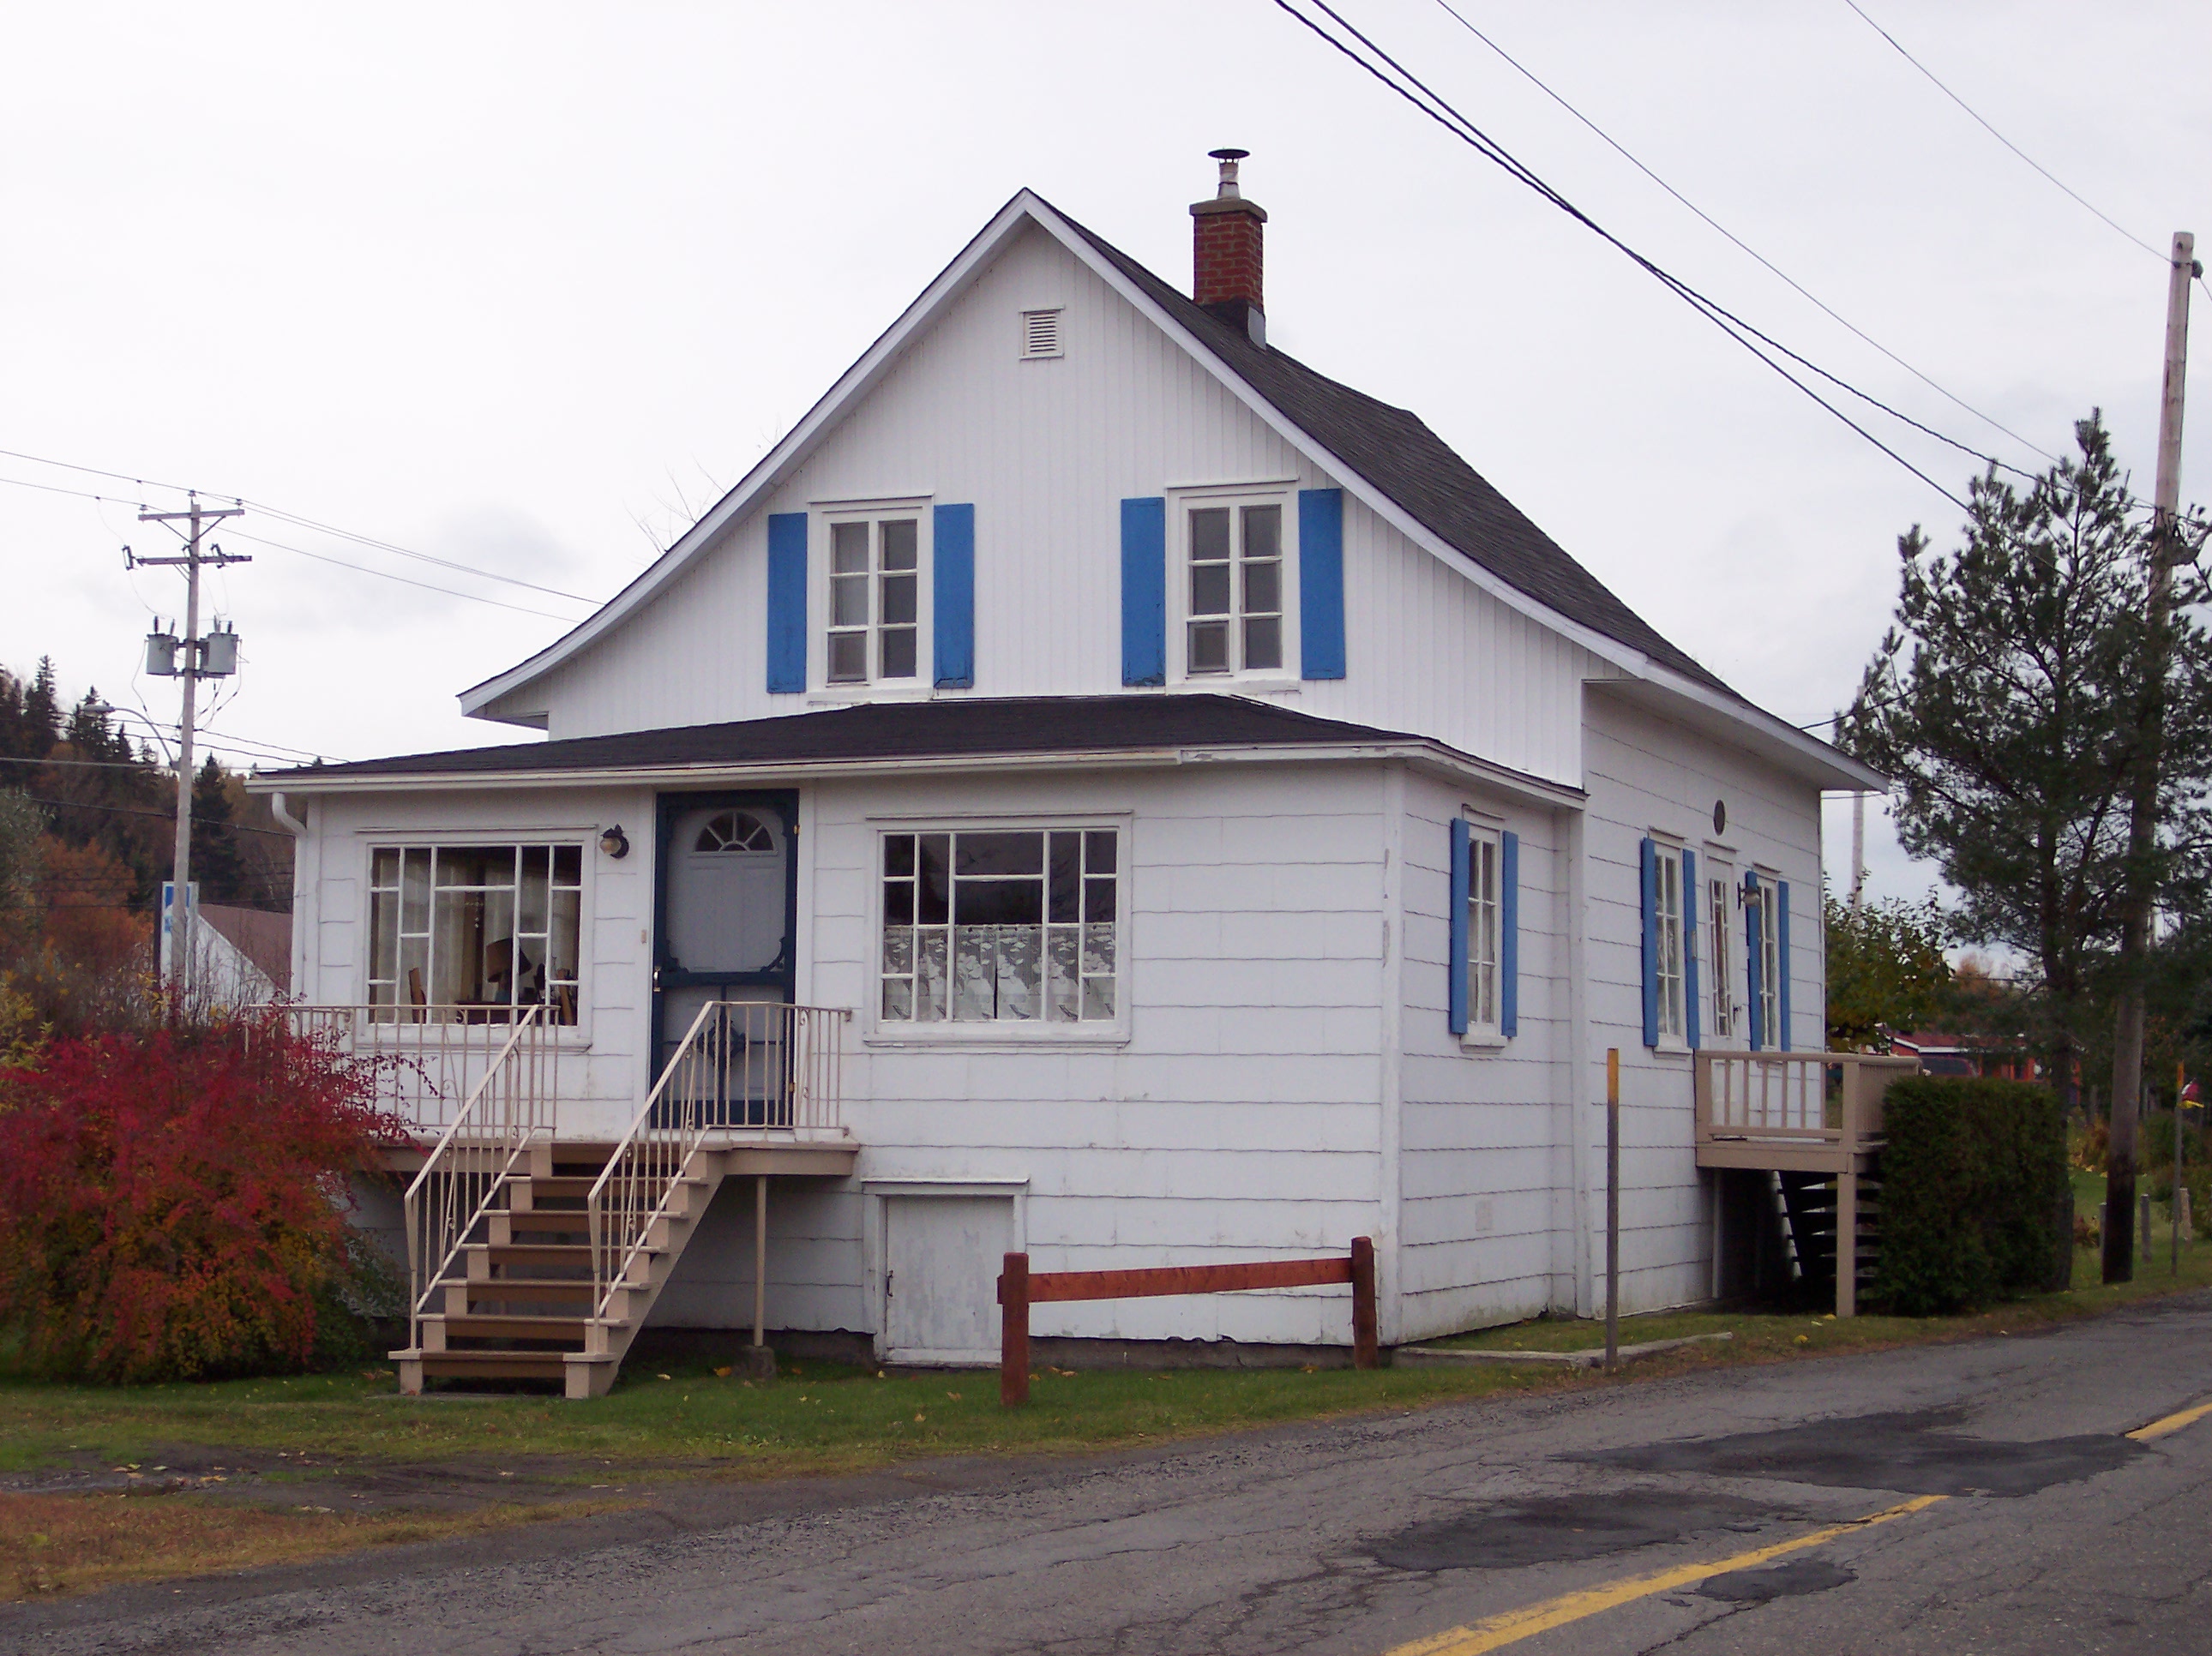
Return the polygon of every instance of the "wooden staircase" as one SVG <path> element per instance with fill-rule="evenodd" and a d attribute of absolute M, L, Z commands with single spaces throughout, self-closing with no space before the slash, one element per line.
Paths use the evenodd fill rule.
<path fill-rule="evenodd" d="M 572 1399 L 606 1394 L 632 1342 L 721 1182 L 725 1158 L 703 1149 L 690 1158 L 597 1315 L 586 1200 L 617 1147 L 604 1143 L 552 1143 L 531 1145 L 524 1168 L 505 1177 L 416 1321 L 416 1345 L 393 1353 L 402 1392 L 419 1395 L 432 1379 L 538 1380 L 558 1381 Z"/>

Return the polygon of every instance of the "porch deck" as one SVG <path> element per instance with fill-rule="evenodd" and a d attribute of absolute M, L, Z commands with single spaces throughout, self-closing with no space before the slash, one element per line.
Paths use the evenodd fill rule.
<path fill-rule="evenodd" d="M 1893 1082 L 1919 1069 L 1914 1059 L 1831 1052 L 1741 1052 L 1705 1051 L 1696 1055 L 1694 1071 L 1696 1162 L 1700 1168 L 1761 1172 L 1778 1175 L 1806 1175 L 1834 1184 L 1833 1252 L 1837 1316 L 1854 1316 L 1864 1250 L 1875 1216 L 1871 1201 L 1882 1146 L 1882 1098 Z M 1793 1204 L 1784 1222 L 1792 1229 L 1791 1247 L 1802 1256 L 1807 1240 L 1794 1234 L 1802 1210 Z"/>

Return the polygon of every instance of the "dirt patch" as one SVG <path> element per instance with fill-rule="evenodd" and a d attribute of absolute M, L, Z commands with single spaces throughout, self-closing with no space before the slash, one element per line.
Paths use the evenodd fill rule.
<path fill-rule="evenodd" d="M 1463 1568 L 1517 1568 L 1539 1564 L 1583 1561 L 1710 1532 L 1751 1532 L 1784 1516 L 1770 1508 L 1729 1497 L 1677 1495 L 1661 1491 L 1632 1490 L 1537 1499 L 1495 1506 L 1413 1526 L 1374 1548 L 1374 1557 L 1401 1570 L 1425 1571 Z"/>
<path fill-rule="evenodd" d="M 1945 1429 L 1959 1420 L 1955 1410 L 1878 1414 L 1711 1439 L 1684 1441 L 1567 1456 L 1568 1459 L 1650 1472 L 1684 1472 L 1922 1495 L 2021 1496 L 2111 1471 L 2145 1451 L 2121 1436 L 2085 1435 L 2021 1442 L 1983 1440 Z"/>
<path fill-rule="evenodd" d="M 0 1600 L 18 1600 L 80 1592 L 118 1582 L 160 1579 L 325 1556 L 372 1547 L 435 1540 L 582 1508 L 489 1507 L 465 1514 L 428 1513 L 368 1514 L 307 1503 L 283 1506 L 220 1501 L 196 1492 L 62 1494 L 0 1493 Z"/>

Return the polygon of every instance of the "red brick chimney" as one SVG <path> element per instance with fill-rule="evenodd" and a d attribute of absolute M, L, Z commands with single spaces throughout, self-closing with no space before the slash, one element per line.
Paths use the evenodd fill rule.
<path fill-rule="evenodd" d="M 1237 165 L 1249 152 L 1224 148 L 1209 153 L 1219 164 L 1219 183 L 1216 197 L 1193 203 L 1194 271 L 1193 295 L 1195 302 L 1216 316 L 1246 332 L 1255 343 L 1265 345 L 1262 270 L 1264 209 L 1240 196 Z"/>

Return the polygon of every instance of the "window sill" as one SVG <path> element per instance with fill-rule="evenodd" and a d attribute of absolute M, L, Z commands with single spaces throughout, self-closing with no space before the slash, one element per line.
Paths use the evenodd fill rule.
<path fill-rule="evenodd" d="M 1128 1046 L 1131 1032 L 1118 1026 L 1064 1026 L 1023 1025 L 1003 1028 L 975 1024 L 934 1026 L 927 1029 L 892 1030 L 878 1027 L 863 1033 L 860 1044 L 872 1050 L 921 1050 L 984 1052 L 1037 1047 L 1061 1050 L 1111 1051 Z"/>
<path fill-rule="evenodd" d="M 1656 1046 L 1648 1049 L 1658 1056 L 1668 1057 L 1689 1057 L 1693 1055 L 1692 1050 L 1682 1039 L 1672 1037 L 1662 1038 Z"/>
<path fill-rule="evenodd" d="M 918 681 L 892 684 L 860 684 L 827 686 L 811 689 L 806 694 L 806 705 L 823 707 L 847 706 L 880 701 L 921 701 L 933 699 L 937 693 L 927 683 Z"/>
<path fill-rule="evenodd" d="M 1210 693 L 1254 695 L 1296 695 L 1301 693 L 1302 679 L 1287 672 L 1261 674 L 1218 674 L 1186 675 L 1169 687 L 1171 690 L 1186 693 Z"/>
<path fill-rule="evenodd" d="M 1492 1055 L 1504 1052 L 1510 1044 L 1508 1038 L 1500 1034 L 1491 1032 L 1474 1032 L 1459 1037 L 1458 1043 L 1462 1052 L 1470 1055 Z"/>

